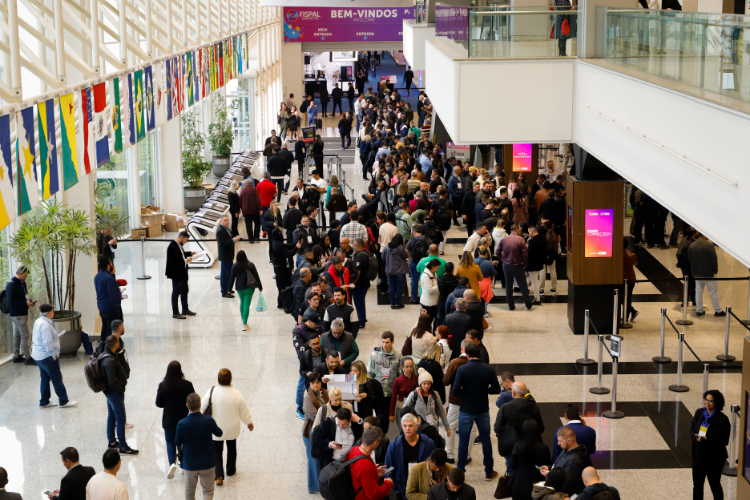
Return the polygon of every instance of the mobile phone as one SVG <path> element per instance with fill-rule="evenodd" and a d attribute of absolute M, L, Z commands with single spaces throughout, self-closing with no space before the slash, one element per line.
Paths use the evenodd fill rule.
<path fill-rule="evenodd" d="M 535 467 L 539 470 L 540 470 L 540 466 L 535 465 Z"/>
<path fill-rule="evenodd" d="M 335 442 L 333 442 L 333 445 L 341 447 L 343 446 L 342 444 Z"/>
<path fill-rule="evenodd" d="M 394 468 L 393 466 L 389 468 L 384 471 L 384 475 L 387 474 L 389 474 L 394 470 L 395 466 Z"/>
<path fill-rule="evenodd" d="M 53 494 L 52 492 L 48 490 L 44 490 L 43 493 L 48 496 Z"/>

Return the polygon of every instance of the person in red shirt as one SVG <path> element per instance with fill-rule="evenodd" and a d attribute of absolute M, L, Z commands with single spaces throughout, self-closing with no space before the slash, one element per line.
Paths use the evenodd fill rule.
<path fill-rule="evenodd" d="M 392 396 L 390 405 L 389 420 L 391 422 L 400 421 L 400 407 L 397 408 L 399 402 L 403 403 L 405 397 L 407 397 L 417 387 L 417 378 L 414 374 L 414 364 L 413 359 L 409 356 L 404 356 L 401 361 L 403 375 L 397 377 L 393 384 Z"/>
<path fill-rule="evenodd" d="M 270 172 L 264 172 L 262 181 L 256 187 L 260 198 L 261 208 L 261 218 L 269 208 L 277 193 L 277 188 L 275 183 L 270 180 Z"/>
<path fill-rule="evenodd" d="M 380 479 L 386 470 L 386 465 L 377 466 L 372 460 L 371 455 L 373 451 L 377 449 L 383 437 L 382 429 L 372 426 L 364 431 L 360 446 L 352 448 L 346 457 L 346 461 L 363 455 L 367 457 L 356 461 L 349 466 L 352 478 L 352 485 L 357 494 L 354 500 L 380 500 L 388 497 L 393 486 L 393 479 L 385 478 L 381 483 Z"/>
<path fill-rule="evenodd" d="M 240 193 L 240 200 L 241 210 L 245 219 L 245 224 L 249 242 L 252 243 L 260 239 L 260 230 L 261 224 L 260 215 L 261 205 L 259 193 L 256 187 L 253 186 L 252 182 L 248 180 Z"/>

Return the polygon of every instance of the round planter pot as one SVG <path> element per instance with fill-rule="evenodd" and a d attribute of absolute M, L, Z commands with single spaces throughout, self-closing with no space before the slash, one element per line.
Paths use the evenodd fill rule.
<path fill-rule="evenodd" d="M 203 187 L 193 189 L 189 188 L 184 188 L 184 207 L 186 211 L 190 212 L 194 212 L 198 210 L 202 205 L 205 201 L 207 197 L 206 189 Z"/>
<path fill-rule="evenodd" d="M 55 315 L 52 320 L 53 326 L 57 332 L 65 329 L 66 333 L 60 338 L 61 356 L 71 356 L 75 355 L 82 343 L 81 338 L 82 329 L 81 324 L 81 314 L 76 311 L 55 311 Z"/>
<path fill-rule="evenodd" d="M 215 177 L 220 178 L 226 173 L 231 164 L 231 159 L 229 155 L 225 156 L 213 156 L 212 161 L 213 166 L 212 169 L 212 173 Z"/>

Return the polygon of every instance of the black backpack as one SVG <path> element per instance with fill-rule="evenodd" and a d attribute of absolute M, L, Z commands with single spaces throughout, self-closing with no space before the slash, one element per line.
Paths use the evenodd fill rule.
<path fill-rule="evenodd" d="M 428 246 L 424 238 L 416 240 L 412 254 L 413 261 L 417 263 L 423 258 L 427 256 L 428 252 Z"/>
<path fill-rule="evenodd" d="M 369 264 L 368 269 L 367 277 L 369 281 L 375 280 L 378 276 L 379 266 L 377 258 L 375 254 L 370 252 L 364 251 L 364 253 L 368 255 Z"/>
<path fill-rule="evenodd" d="M 446 230 L 450 229 L 451 221 L 451 212 L 448 200 L 446 199 L 437 201 L 438 207 L 439 207 L 436 213 L 436 221 L 440 227 L 441 230 Z M 442 200 L 444 203 L 440 204 Z"/>
<path fill-rule="evenodd" d="M 362 488 L 355 491 L 352 482 L 352 476 L 349 466 L 353 463 L 361 459 L 370 459 L 365 455 L 360 455 L 348 461 L 344 459 L 348 455 L 348 451 L 341 459 L 334 461 L 322 469 L 319 474 L 319 492 L 324 500 L 353 500 Z"/>
<path fill-rule="evenodd" d="M 443 241 L 443 237 L 441 232 L 435 223 L 430 221 L 424 224 L 425 230 L 425 234 L 434 244 L 438 244 Z"/>
<path fill-rule="evenodd" d="M 322 413 L 320 423 L 312 429 L 310 433 L 311 455 L 313 458 L 320 459 L 321 457 L 319 450 L 312 445 L 317 439 L 319 434 L 319 430 L 322 424 L 327 417 L 327 405 L 322 405 Z"/>
<path fill-rule="evenodd" d="M 10 311 L 9 298 L 7 294 L 5 289 L 3 289 L 0 293 L 0 311 L 5 314 L 9 314 Z"/>
<path fill-rule="evenodd" d="M 279 292 L 279 298 L 286 314 L 292 314 L 294 307 L 294 297 L 293 293 L 294 285 L 290 285 Z"/>
<path fill-rule="evenodd" d="M 103 357 L 112 356 L 108 352 L 101 355 L 92 355 L 87 363 L 84 367 L 84 374 L 88 385 L 93 392 L 97 393 L 105 390 L 106 386 L 101 368 L 100 361 Z"/>

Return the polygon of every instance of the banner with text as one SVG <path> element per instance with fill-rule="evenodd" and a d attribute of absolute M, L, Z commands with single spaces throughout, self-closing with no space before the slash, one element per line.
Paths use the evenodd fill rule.
<path fill-rule="evenodd" d="M 435 5 L 435 32 L 437 36 L 444 36 L 454 40 L 468 40 L 469 9 L 465 7 Z"/>
<path fill-rule="evenodd" d="M 414 7 L 398 8 L 394 7 L 384 8 L 354 8 L 342 9 L 319 7 L 284 7 L 284 42 L 347 42 L 370 41 L 403 41 L 403 19 L 414 19 Z"/>

